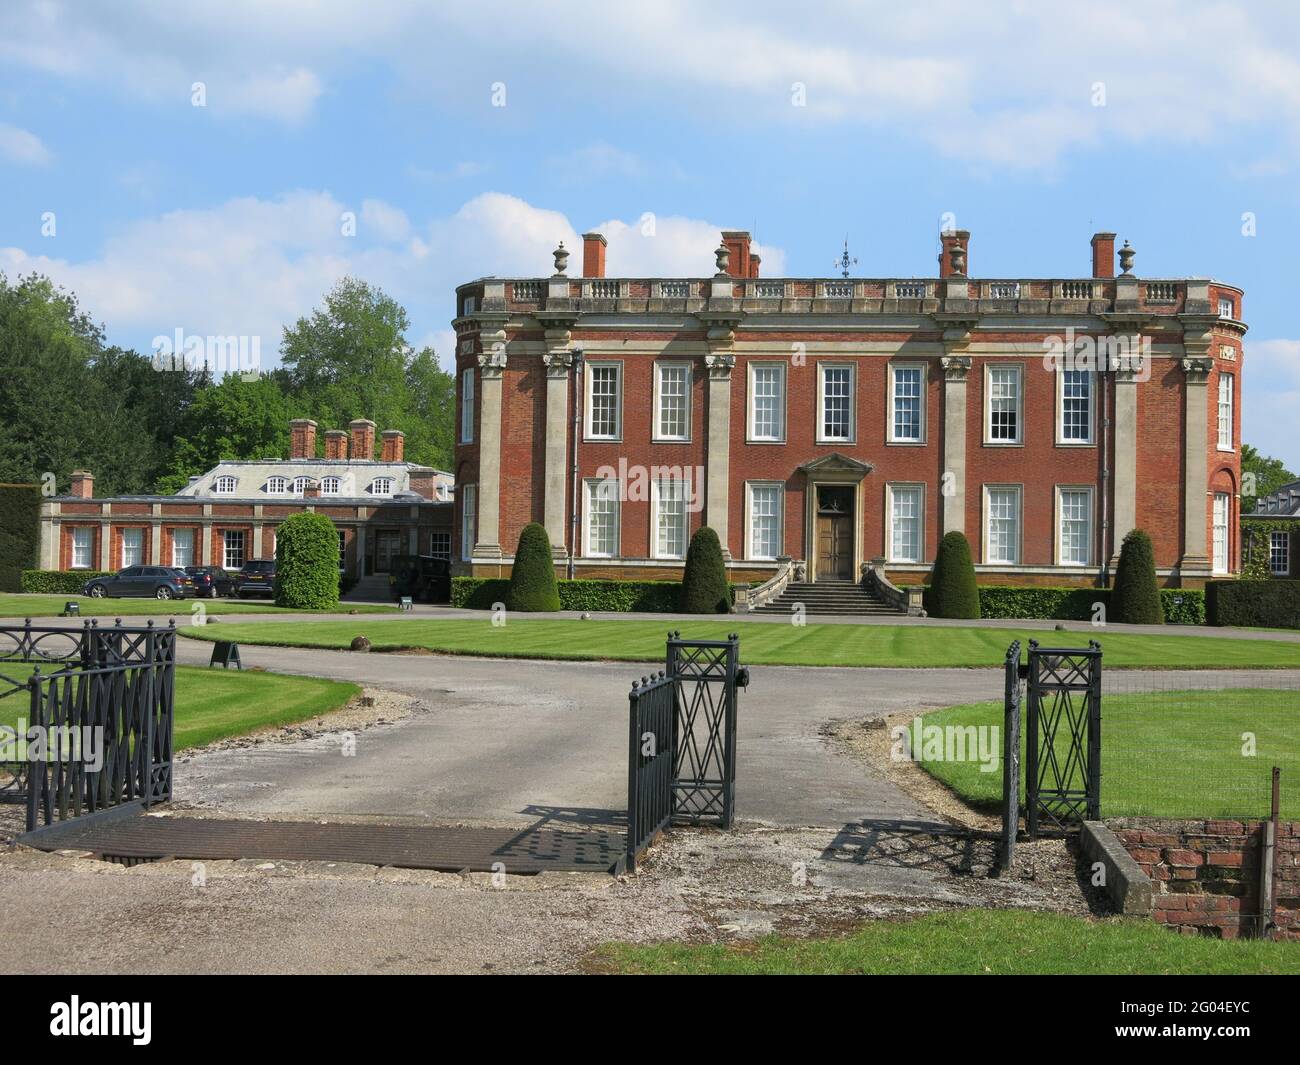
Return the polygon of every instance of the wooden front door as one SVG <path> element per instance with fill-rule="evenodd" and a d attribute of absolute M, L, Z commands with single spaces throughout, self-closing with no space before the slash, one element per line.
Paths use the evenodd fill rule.
<path fill-rule="evenodd" d="M 852 488 L 818 486 L 817 533 L 818 551 L 816 577 L 820 580 L 851 580 L 854 555 L 853 523 L 854 497 Z"/>
<path fill-rule="evenodd" d="M 376 536 L 374 573 L 389 573 L 392 569 L 392 559 L 402 552 L 402 532 L 395 530 L 379 530 Z"/>

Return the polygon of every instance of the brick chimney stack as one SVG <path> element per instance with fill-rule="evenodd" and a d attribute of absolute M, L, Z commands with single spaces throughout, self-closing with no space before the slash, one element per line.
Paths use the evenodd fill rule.
<path fill-rule="evenodd" d="M 750 252 L 751 236 L 747 231 L 722 231 L 722 244 L 728 248 L 730 255 L 728 266 L 728 272 L 732 277 L 747 278 L 758 275 L 751 273 L 751 256 Z"/>
<path fill-rule="evenodd" d="M 320 481 L 314 478 L 309 478 L 304 486 L 303 495 L 304 498 L 318 498 L 320 495 Z"/>
<path fill-rule="evenodd" d="M 305 418 L 291 419 L 290 459 L 310 459 L 315 457 L 317 423 L 313 420 Z"/>
<path fill-rule="evenodd" d="M 374 458 L 375 436 L 376 423 L 368 419 L 355 419 L 349 422 L 350 438 L 350 456 L 352 460 L 370 460 Z"/>
<path fill-rule="evenodd" d="M 602 234 L 593 232 L 583 234 L 583 278 L 605 278 L 607 240 Z"/>
<path fill-rule="evenodd" d="M 74 470 L 71 475 L 70 495 L 77 498 L 90 499 L 94 498 L 94 477 L 91 472 L 84 470 Z"/>
<path fill-rule="evenodd" d="M 399 463 L 404 461 L 404 435 L 402 431 L 389 429 L 382 432 L 381 453 L 381 461 L 391 463 Z"/>
<path fill-rule="evenodd" d="M 760 278 L 760 268 L 761 258 L 759 254 L 755 252 L 751 252 L 749 257 L 750 267 L 749 278 Z"/>
<path fill-rule="evenodd" d="M 409 467 L 409 490 L 427 499 L 432 500 L 436 498 L 436 472 L 433 468 L 421 466 Z"/>
<path fill-rule="evenodd" d="M 325 459 L 347 460 L 348 456 L 348 434 L 343 429 L 330 429 L 325 432 Z"/>
<path fill-rule="evenodd" d="M 961 276 L 970 276 L 969 253 L 969 244 L 970 232 L 966 230 L 945 230 L 940 232 L 941 240 L 941 251 L 939 255 L 939 278 L 946 278 L 954 276 L 951 251 L 955 247 L 960 247 L 966 260 Z"/>
<path fill-rule="evenodd" d="M 1092 278 L 1115 278 L 1115 244 L 1116 234 L 1112 232 L 1100 232 L 1093 235 L 1091 239 L 1092 257 Z"/>

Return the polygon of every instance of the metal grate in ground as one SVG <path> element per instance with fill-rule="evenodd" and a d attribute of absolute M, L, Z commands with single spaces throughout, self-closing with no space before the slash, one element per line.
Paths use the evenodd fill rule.
<path fill-rule="evenodd" d="M 610 872 L 624 853 L 625 842 L 621 833 L 547 828 L 491 828 L 262 821 L 136 815 L 89 823 L 70 822 L 23 839 L 22 843 L 46 851 L 69 849 L 89 851 L 106 859 L 130 865 L 166 858 L 200 860 L 258 859 L 345 862 L 455 872 L 463 870 L 528 875 L 548 871 Z"/>

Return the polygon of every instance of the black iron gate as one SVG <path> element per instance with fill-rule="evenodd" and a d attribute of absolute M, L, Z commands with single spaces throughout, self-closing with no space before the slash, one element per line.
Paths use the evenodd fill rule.
<path fill-rule="evenodd" d="M 1028 836 L 1035 839 L 1044 826 L 1063 830 L 1100 817 L 1101 748 L 1101 683 L 1102 651 L 1099 643 L 1091 640 L 1087 649 L 1042 648 L 1031 639 L 1027 663 L 1021 665 L 1019 640 L 1009 647 L 1005 662 L 1003 761 L 1003 868 L 1011 866 L 1020 813 L 1024 814 Z M 1021 807 L 1019 761 L 1023 679 L 1028 710 L 1025 732 L 1025 802 Z"/>
<path fill-rule="evenodd" d="M 710 820 L 725 829 L 731 826 L 734 817 L 738 688 L 748 686 L 748 670 L 739 661 L 739 636 L 733 632 L 724 640 L 683 640 L 676 630 L 668 635 L 666 669 L 633 685 L 630 695 L 628 803 L 629 826 L 625 867 L 632 872 L 639 856 L 671 822 L 697 824 Z"/>

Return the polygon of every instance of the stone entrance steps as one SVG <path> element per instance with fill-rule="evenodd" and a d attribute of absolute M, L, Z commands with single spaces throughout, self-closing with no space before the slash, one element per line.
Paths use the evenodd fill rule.
<path fill-rule="evenodd" d="M 847 580 L 789 583 L 780 596 L 755 610 L 753 613 L 791 615 L 796 604 L 802 604 L 806 615 L 837 616 L 902 616 L 904 612 L 885 602 L 863 585 Z"/>

